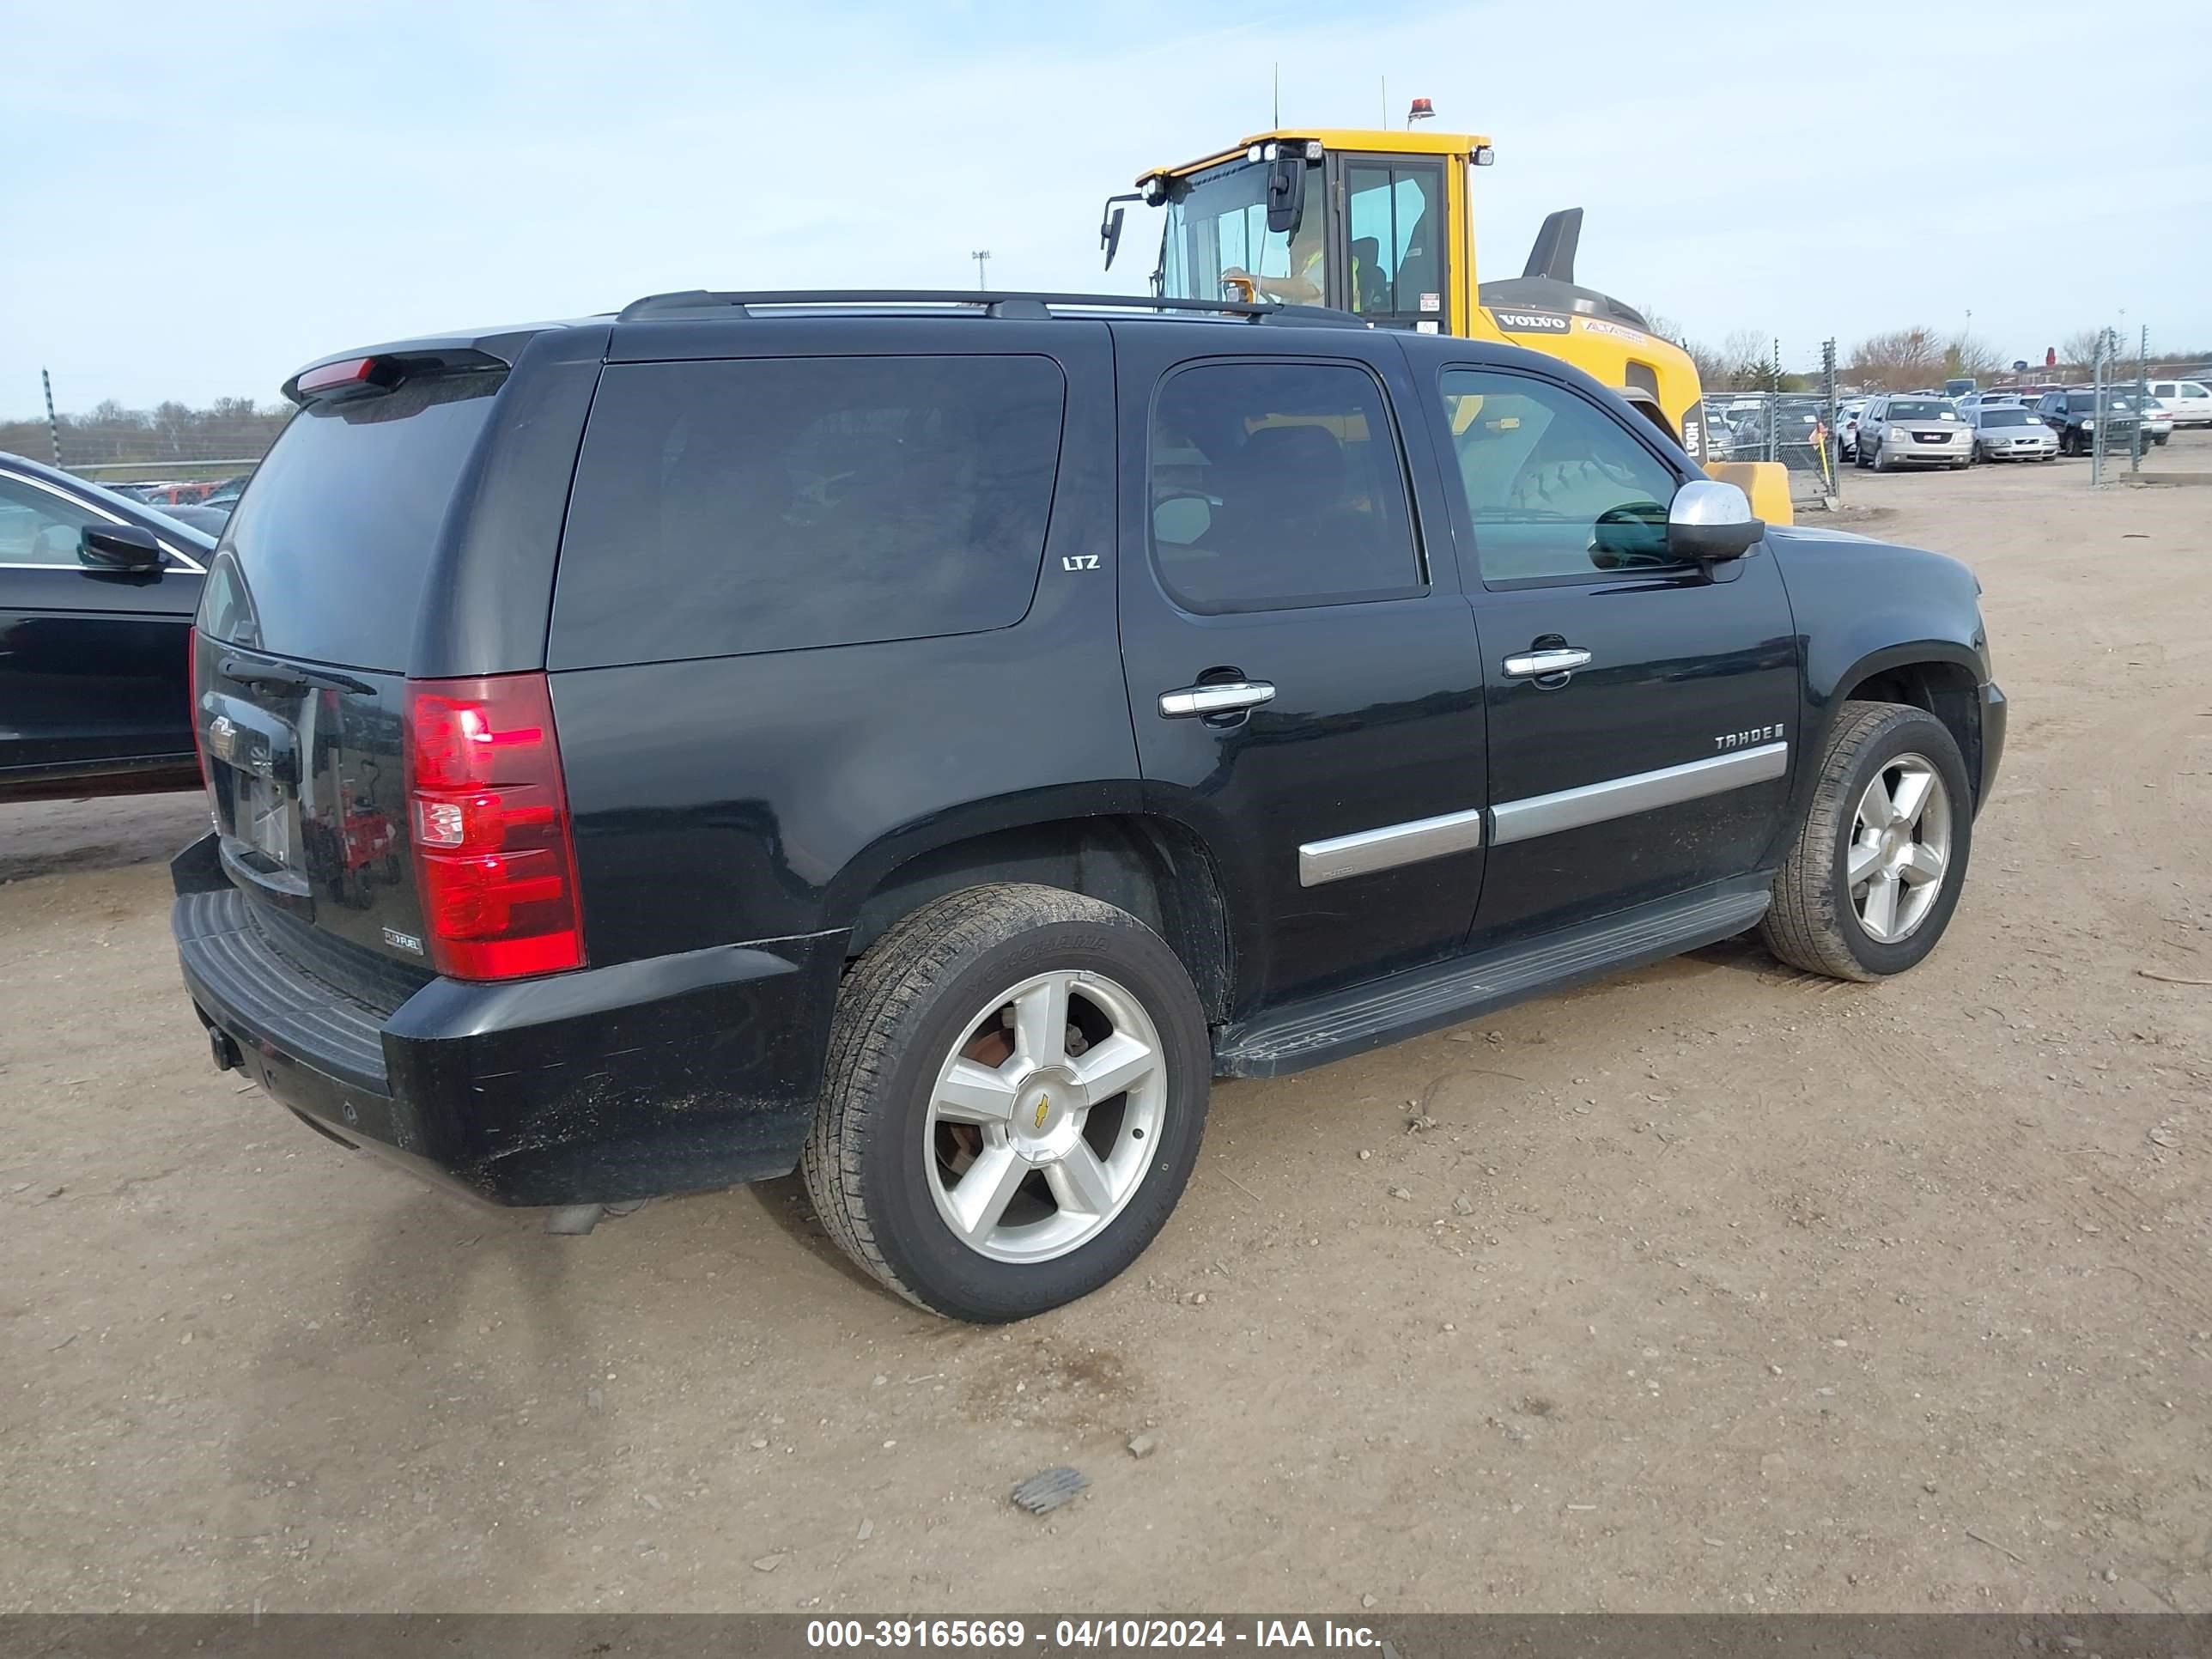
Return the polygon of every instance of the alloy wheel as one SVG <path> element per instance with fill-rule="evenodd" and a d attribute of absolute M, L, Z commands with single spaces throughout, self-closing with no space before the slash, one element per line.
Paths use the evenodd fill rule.
<path fill-rule="evenodd" d="M 1942 891 L 1952 851 L 1952 805 L 1945 785 L 1931 763 L 1917 753 L 1905 753 L 1887 761 L 1868 784 L 1856 807 L 1851 842 L 1846 854 L 1845 885 L 1859 921 L 1869 938 L 1881 944 L 1897 944 L 1910 937 L 1924 921 Z"/>
<path fill-rule="evenodd" d="M 961 1243 L 991 1260 L 1021 1264 L 1047 1261 L 1079 1248 L 1111 1224 L 1141 1185 L 1160 1139 L 1169 1093 L 1161 1036 L 1140 1002 L 1121 985 L 1099 974 L 1064 969 L 1036 975 L 1012 988 L 972 1020 L 939 1069 L 930 1101 L 923 1151 L 928 1188 L 939 1215 Z"/>

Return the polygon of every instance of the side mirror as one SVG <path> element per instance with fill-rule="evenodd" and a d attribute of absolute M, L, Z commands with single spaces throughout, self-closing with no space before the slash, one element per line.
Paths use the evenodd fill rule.
<path fill-rule="evenodd" d="M 1744 491 L 1735 484 L 1709 480 L 1697 480 L 1684 483 L 1676 492 L 1668 507 L 1666 534 L 1668 552 L 1679 561 L 1709 564 L 1742 557 L 1763 538 L 1766 526 L 1754 515 Z"/>
<path fill-rule="evenodd" d="M 152 532 L 127 525 L 87 526 L 82 532 L 77 554 L 80 563 L 90 570 L 106 573 L 143 574 L 158 574 L 162 567 L 162 551 Z"/>
<path fill-rule="evenodd" d="M 1269 234 L 1295 234 L 1301 222 L 1307 164 L 1303 158 L 1284 155 L 1270 164 L 1266 189 L 1267 214 L 1266 223 Z"/>
<path fill-rule="evenodd" d="M 1100 228 L 1100 245 L 1104 253 L 1104 268 L 1110 269 L 1116 256 L 1124 223 L 1125 208 L 1121 204 L 1146 200 L 1141 192 L 1126 192 L 1108 198 Z"/>

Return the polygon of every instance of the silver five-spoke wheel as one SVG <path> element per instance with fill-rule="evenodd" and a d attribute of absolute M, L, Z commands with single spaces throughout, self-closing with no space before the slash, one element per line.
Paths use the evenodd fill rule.
<path fill-rule="evenodd" d="M 1861 926 L 1870 939 L 1893 945 L 1910 937 L 1927 917 L 1942 888 L 1952 845 L 1952 806 L 1947 789 L 1933 764 L 1916 752 L 1891 758 L 1870 780 L 1857 802 L 1846 864 L 1846 884 Z"/>
<path fill-rule="evenodd" d="M 1112 980 L 1091 972 L 1059 971 L 1038 975 L 1013 987 L 971 1023 L 940 1067 L 930 1101 L 924 1152 L 929 1189 L 939 1214 L 963 1243 L 993 1261 L 1036 1263 L 1073 1252 L 1112 1222 L 1139 1187 L 1159 1139 L 1168 1096 L 1159 1033 L 1137 999 Z"/>

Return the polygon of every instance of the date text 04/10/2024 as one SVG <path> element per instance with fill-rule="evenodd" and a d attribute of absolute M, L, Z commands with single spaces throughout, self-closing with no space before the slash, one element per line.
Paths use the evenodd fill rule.
<path fill-rule="evenodd" d="M 1147 1649 L 1224 1648 L 1232 1644 L 1263 1649 L 1380 1650 L 1386 1646 L 1379 1634 L 1368 1626 L 1300 1619 L 1252 1620 L 1248 1628 L 1236 1628 L 1224 1620 L 1108 1619 L 1057 1620 L 1050 1628 L 1025 1626 L 1021 1620 L 815 1620 L 806 1625 L 806 1644 L 811 1650 L 890 1650 L 959 1647 L 974 1650 L 1019 1651 L 1032 1644 L 1048 1651 Z"/>

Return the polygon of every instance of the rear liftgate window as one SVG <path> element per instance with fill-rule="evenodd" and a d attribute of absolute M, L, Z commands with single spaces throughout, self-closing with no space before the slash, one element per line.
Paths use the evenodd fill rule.
<path fill-rule="evenodd" d="M 555 611 L 555 666 L 588 666 L 958 635 L 1009 626 L 1025 615 L 1036 591 L 1056 477 L 1065 395 L 1063 374 L 1048 357 L 981 356 L 775 359 L 610 366 L 601 380 L 578 470 L 563 544 Z"/>
<path fill-rule="evenodd" d="M 461 472 L 489 423 L 504 372 L 473 372 L 410 379 L 380 396 L 313 403 L 292 416 L 226 526 L 224 552 L 212 569 L 204 627 L 229 642 L 350 666 L 397 672 L 406 668 L 425 581 Z"/>

